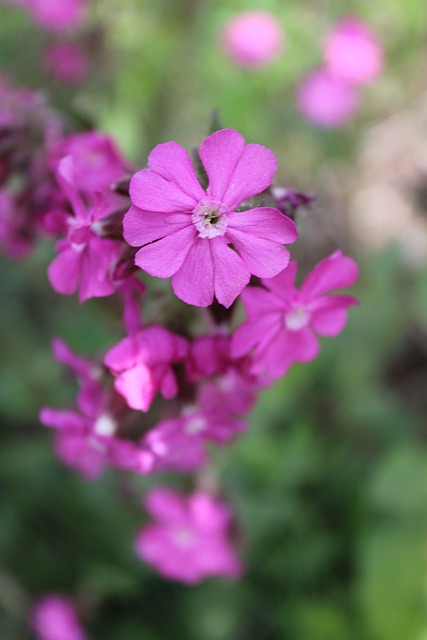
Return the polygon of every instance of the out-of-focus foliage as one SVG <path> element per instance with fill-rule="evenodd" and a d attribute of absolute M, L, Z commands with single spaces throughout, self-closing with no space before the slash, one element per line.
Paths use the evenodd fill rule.
<path fill-rule="evenodd" d="M 413 223 L 425 233 L 425 211 L 416 206 L 411 190 L 421 175 L 403 171 L 400 164 L 427 147 L 425 128 L 414 135 L 413 146 L 373 149 L 382 160 L 373 174 L 365 152 L 377 134 L 391 142 L 400 132 L 389 121 L 405 122 L 426 105 L 425 69 L 427 29 L 423 2 L 416 0 L 355 1 L 345 3 L 345 12 L 368 20 L 385 47 L 386 69 L 380 81 L 363 90 L 363 106 L 352 126 L 327 132 L 314 129 L 297 114 L 293 99 L 299 76 L 320 63 L 322 37 L 343 13 L 343 2 L 262 2 L 262 9 L 274 11 L 283 24 L 288 39 L 285 54 L 270 67 L 252 72 L 228 62 L 219 44 L 219 27 L 237 11 L 258 8 L 252 0 L 103 0 L 93 1 L 92 24 L 102 35 L 102 63 L 87 84 L 71 91 L 45 79 L 38 63 L 47 37 L 16 7 L 0 4 L 0 69 L 25 86 L 48 89 L 52 102 L 76 122 L 88 122 L 115 135 L 133 161 L 142 166 L 151 147 L 172 138 L 187 146 L 196 145 L 208 129 L 213 107 L 219 109 L 222 125 L 239 129 L 248 140 L 270 146 L 279 158 L 278 182 L 318 193 L 317 205 L 300 219 L 301 238 L 296 252 L 308 268 L 338 245 L 358 259 L 362 273 L 354 294 L 362 300 L 341 337 L 323 341 L 320 357 L 312 364 L 294 366 L 287 377 L 263 396 L 251 419 L 251 429 L 227 449 L 215 451 L 215 471 L 238 515 L 240 548 L 248 570 L 240 583 L 212 580 L 192 589 L 162 580 L 137 560 L 131 541 L 143 518 L 140 502 L 149 481 L 111 473 L 90 485 L 59 465 L 50 448 L 51 434 L 37 423 L 37 410 L 45 404 L 60 406 L 72 401 L 72 389 L 50 353 L 50 336 L 59 334 L 77 350 L 90 355 L 113 344 L 120 336 L 120 321 L 104 311 L 109 302 L 92 300 L 80 307 L 75 299 L 62 299 L 49 289 L 45 271 L 54 249 L 45 240 L 24 264 L 1 260 L 0 477 L 0 639 L 21 640 L 28 637 L 27 620 L 30 601 L 40 593 L 59 590 L 77 597 L 92 640 L 162 640 L 166 638 L 256 640 L 422 640 L 427 635 L 427 391 L 427 260 L 409 238 L 402 252 L 401 241 Z M 383 200 L 372 198 L 361 222 L 358 196 L 385 181 L 403 195 L 410 211 L 399 228 L 399 212 L 391 207 L 383 225 L 369 226 Z M 389 223 L 397 229 L 390 241 Z"/>

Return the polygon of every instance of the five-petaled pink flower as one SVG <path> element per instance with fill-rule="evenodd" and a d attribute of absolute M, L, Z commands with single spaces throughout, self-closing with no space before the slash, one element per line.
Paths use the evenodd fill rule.
<path fill-rule="evenodd" d="M 164 488 L 155 488 L 150 491 L 145 501 L 145 506 L 148 511 L 158 521 L 142 528 L 135 541 L 135 550 L 142 559 L 153 566 L 165 577 L 191 584 L 196 583 L 209 576 L 220 575 L 235 578 L 239 577 L 242 567 L 228 538 L 229 530 L 232 518 L 229 508 L 219 501 L 202 492 L 195 493 L 186 498 L 171 490 Z"/>
<path fill-rule="evenodd" d="M 214 133 L 204 140 L 200 148 L 200 157 L 209 180 L 209 186 L 205 192 L 198 180 L 188 152 L 176 142 L 168 142 L 157 146 L 148 157 L 149 168 L 138 172 L 133 176 L 130 187 L 130 195 L 133 205 L 124 218 L 124 237 L 131 246 L 142 247 L 136 254 L 135 263 L 151 275 L 163 278 L 172 276 L 172 286 L 176 295 L 189 304 L 202 307 L 210 305 L 214 297 L 228 308 L 248 283 L 251 274 L 263 278 L 274 277 L 289 264 L 289 252 L 282 244 L 294 242 L 298 234 L 294 223 L 275 208 L 260 207 L 239 211 L 240 204 L 271 186 L 276 167 L 275 155 L 268 149 L 256 144 L 245 145 L 244 139 L 237 131 L 225 129 Z"/>
<path fill-rule="evenodd" d="M 319 343 L 315 333 L 326 336 L 335 336 L 341 332 L 347 322 L 347 308 L 358 303 L 354 297 L 346 295 L 324 295 L 333 290 L 353 285 L 358 275 L 358 268 L 353 260 L 342 255 L 341 251 L 337 251 L 328 258 L 321 261 L 308 276 L 298 291 L 294 285 L 297 266 L 296 262 L 292 262 L 286 270 L 274 278 L 261 281 L 264 288 L 258 287 L 247 288 L 242 296 L 248 315 L 246 322 L 239 326 L 233 336 L 232 354 L 237 357 L 253 351 L 253 372 L 259 374 L 265 372 L 273 378 L 283 377 L 293 362 L 308 362 L 315 358 L 319 349 Z"/>

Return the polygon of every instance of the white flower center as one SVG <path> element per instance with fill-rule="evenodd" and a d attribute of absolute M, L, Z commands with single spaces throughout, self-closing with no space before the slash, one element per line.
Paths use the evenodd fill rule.
<path fill-rule="evenodd" d="M 309 324 L 311 318 L 311 314 L 308 310 L 303 307 L 296 307 L 291 309 L 285 313 L 284 322 L 286 328 L 290 331 L 298 331 L 305 327 Z"/>
<path fill-rule="evenodd" d="M 175 529 L 172 534 L 173 542 L 181 549 L 189 549 L 195 545 L 196 538 L 193 532 L 189 529 L 185 527 L 181 527 Z"/>
<path fill-rule="evenodd" d="M 206 420 L 199 416 L 195 416 L 188 419 L 185 424 L 184 428 L 185 432 L 189 435 L 196 435 L 204 431 L 206 427 Z"/>
<path fill-rule="evenodd" d="M 96 421 L 93 429 L 95 434 L 99 436 L 111 436 L 115 434 L 116 428 L 116 423 L 109 414 L 102 414 Z"/>
<path fill-rule="evenodd" d="M 222 203 L 216 202 L 209 198 L 205 198 L 199 202 L 192 215 L 192 221 L 199 233 L 199 237 L 204 238 L 212 238 L 224 235 L 227 227 L 227 219 L 226 208 Z"/>

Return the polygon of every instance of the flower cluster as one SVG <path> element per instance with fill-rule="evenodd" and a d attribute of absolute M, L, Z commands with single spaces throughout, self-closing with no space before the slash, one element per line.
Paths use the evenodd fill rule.
<path fill-rule="evenodd" d="M 147 168 L 134 172 L 109 136 L 96 132 L 48 136 L 49 142 L 30 151 L 18 135 L 26 124 L 29 95 L 11 94 L 22 110 L 0 112 L 1 123 L 12 144 L 0 167 L 6 186 L 19 148 L 26 177 L 25 191 L 33 200 L 40 189 L 45 194 L 38 207 L 23 208 L 27 228 L 36 228 L 57 237 L 55 257 L 48 268 L 49 283 L 60 295 L 77 295 L 80 302 L 108 297 L 120 303 L 123 331 L 94 359 L 80 356 L 58 337 L 53 340 L 53 357 L 70 371 L 77 384 L 74 408 L 43 407 L 39 420 L 54 431 L 54 448 L 59 459 L 91 482 L 109 468 L 145 476 L 168 472 L 195 473 L 209 464 L 217 449 L 228 445 L 247 429 L 246 417 L 261 390 L 285 375 L 293 363 L 306 363 L 318 356 L 320 336 L 335 336 L 346 326 L 348 308 L 357 303 L 353 297 L 333 292 L 352 285 L 358 276 L 356 262 L 337 251 L 317 265 L 298 289 L 295 284 L 296 266 L 287 247 L 298 239 L 295 211 L 314 197 L 272 185 L 277 161 L 271 150 L 257 144 L 247 144 L 237 131 L 225 129 L 214 132 L 201 143 L 194 166 L 188 151 L 173 141 L 160 144 L 149 155 Z M 234 546 L 232 513 L 222 500 L 197 482 L 192 494 L 185 496 L 163 487 L 150 490 L 143 504 L 156 522 L 142 526 L 135 540 L 136 553 L 166 577 L 193 584 L 213 574 L 236 578 L 243 569 Z M 69 637 L 42 634 L 41 627 L 71 615 L 68 605 L 52 602 L 37 613 L 35 625 L 42 639 Z M 10 247 L 17 246 L 17 228 L 9 226 L 3 235 Z M 17 222 L 21 210 L 9 194 Z M 171 278 L 171 291 L 162 280 Z M 8 198 L 7 185 L 0 194 Z"/>

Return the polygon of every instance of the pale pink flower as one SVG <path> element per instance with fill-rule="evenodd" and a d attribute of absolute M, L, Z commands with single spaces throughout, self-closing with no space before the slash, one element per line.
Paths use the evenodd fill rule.
<path fill-rule="evenodd" d="M 88 61 L 85 54 L 82 49 L 76 42 L 66 41 L 52 43 L 44 54 L 44 65 L 46 72 L 59 81 L 71 85 L 78 85 L 82 83 L 86 77 L 88 72 Z"/>
<path fill-rule="evenodd" d="M 243 66 L 252 67 L 264 65 L 271 62 L 277 58 L 283 49 L 284 33 L 279 21 L 273 14 L 263 11 L 252 11 L 242 13 L 227 22 L 223 30 L 222 37 L 223 46 L 232 60 Z"/>
<path fill-rule="evenodd" d="M 319 127 L 330 128 L 338 127 L 347 123 L 352 119 L 359 105 L 359 97 L 357 89 L 350 83 L 333 75 L 326 69 L 321 68 L 311 72 L 302 79 L 298 87 L 296 100 L 299 111 L 311 122 Z"/>
<path fill-rule="evenodd" d="M 189 155 L 186 150 L 173 141 L 156 146 L 148 158 L 149 169 L 141 170 L 133 176 L 130 187 L 130 194 L 133 205 L 124 218 L 124 237 L 130 245 L 141 248 L 136 254 L 135 263 L 151 275 L 163 278 L 172 276 L 172 286 L 176 295 L 189 304 L 205 307 L 211 304 L 215 295 L 220 304 L 229 307 L 249 281 L 251 274 L 261 277 L 273 277 L 288 265 L 289 253 L 282 243 L 293 243 L 298 235 L 294 223 L 275 208 L 262 207 L 239 211 L 241 203 L 264 190 L 271 184 L 276 168 L 276 159 L 270 150 L 255 144 L 245 145 L 244 139 L 237 131 L 224 129 L 209 136 L 200 146 L 200 157 L 209 179 L 209 186 L 205 192 L 198 181 Z"/>
<path fill-rule="evenodd" d="M 130 408 L 147 412 L 156 394 L 160 391 L 165 398 L 169 399 L 175 396 L 178 390 L 176 379 L 171 364 L 184 360 L 189 345 L 185 339 L 168 331 L 161 326 L 151 326 L 126 337 L 108 351 L 104 359 L 104 364 L 108 367 L 115 377 L 114 387 L 123 396 Z"/>
<path fill-rule="evenodd" d="M 145 506 L 150 515 L 157 519 L 156 523 L 142 527 L 135 541 L 135 550 L 144 561 L 152 565 L 165 577 L 193 585 L 210 576 L 224 576 L 237 579 L 243 569 L 228 538 L 232 517 L 229 508 L 221 502 L 202 492 L 196 492 L 187 498 L 171 490 L 164 488 L 155 488 L 150 491 L 145 501 Z"/>
<path fill-rule="evenodd" d="M 348 82 L 358 84 L 365 84 L 371 82 L 381 73 L 383 66 L 383 52 L 376 36 L 367 24 L 357 18 L 348 17 L 339 21 L 331 33 L 327 37 L 324 48 L 325 62 L 330 73 L 334 76 Z"/>
<path fill-rule="evenodd" d="M 47 594 L 38 600 L 33 607 L 31 618 L 31 625 L 39 640 L 85 640 L 87 637 L 80 623 L 74 602 L 68 597 L 56 594 Z"/>
<path fill-rule="evenodd" d="M 335 336 L 342 331 L 347 321 L 347 311 L 350 306 L 357 304 L 357 299 L 347 295 L 329 295 L 329 291 L 353 285 L 358 275 L 358 268 L 353 260 L 342 255 L 341 251 L 337 251 L 328 258 L 321 261 L 308 276 L 300 288 L 296 289 L 294 283 L 297 267 L 296 262 L 292 262 L 286 270 L 274 278 L 261 280 L 263 287 L 248 287 L 242 296 L 247 312 L 247 320 L 238 328 L 233 336 L 232 353 L 237 357 L 251 353 L 253 358 L 252 371 L 257 374 L 265 372 L 273 378 L 281 378 L 294 362 L 309 362 L 317 356 L 319 349 L 319 342 L 316 334 L 327 336 Z"/>

